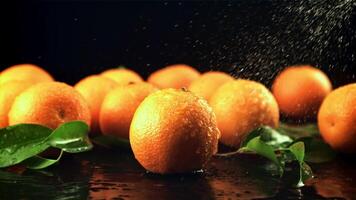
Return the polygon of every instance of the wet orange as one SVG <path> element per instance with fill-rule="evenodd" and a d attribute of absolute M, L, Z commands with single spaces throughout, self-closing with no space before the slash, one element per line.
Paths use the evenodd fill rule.
<path fill-rule="evenodd" d="M 277 103 L 270 91 L 262 84 L 254 81 L 240 79 L 228 82 L 219 87 L 215 93 L 212 96 L 209 102 L 216 114 L 218 127 L 221 133 L 220 142 L 228 146 L 238 147 L 247 134 L 253 130 L 263 125 L 267 125 L 273 127 L 277 127 L 279 122 L 279 111 Z"/>
<path fill-rule="evenodd" d="M 91 75 L 79 81 L 74 87 L 84 98 L 88 104 L 91 112 L 91 133 L 92 135 L 96 135 L 100 133 L 99 120 L 99 115 L 102 103 L 105 97 L 108 93 L 119 85 L 119 84 L 112 80 L 103 76 L 95 75 Z"/>
<path fill-rule="evenodd" d="M 189 90 L 200 96 L 206 98 L 204 99 L 209 100 L 212 95 L 217 89 L 218 87 L 227 82 L 230 81 L 234 80 L 234 78 L 228 74 L 223 72 L 214 71 L 210 71 L 203 74 L 198 78 L 191 83 L 189 87 Z"/>
<path fill-rule="evenodd" d="M 131 124 L 130 131 L 130 142 L 135 157 L 142 166 L 147 170 L 152 172 L 161 174 L 190 172 L 204 168 L 211 157 L 217 151 L 218 139 L 220 134 L 216 124 L 216 119 L 214 114 L 204 98 L 199 97 L 188 91 L 180 89 L 165 89 L 153 93 L 147 97 L 140 105 L 136 111 Z"/>
<path fill-rule="evenodd" d="M 33 85 L 17 96 L 11 108 L 8 116 L 10 125 L 22 123 L 27 123 L 40 124 L 48 127 L 54 129 L 61 124 L 69 121 L 78 120 L 83 121 L 90 126 L 91 117 L 89 108 L 83 97 L 72 87 L 64 83 L 56 82 L 44 82 Z"/>
<path fill-rule="evenodd" d="M 318 113 L 318 125 L 321 135 L 326 142 L 333 148 L 341 152 L 356 153 L 356 82 L 336 89 L 326 96 L 322 104 Z"/>
<path fill-rule="evenodd" d="M 31 64 L 18 64 L 20 65 L 15 65 L 8 68 L 2 71 L 0 75 L 0 85 L 8 81 L 15 80 L 21 80 L 26 81 L 31 83 L 46 82 L 52 81 L 54 80 L 52 76 L 46 71 L 38 66 Z"/>
<path fill-rule="evenodd" d="M 127 85 L 120 86 L 113 90 L 109 92 L 103 101 L 100 112 L 100 126 L 101 130 L 104 135 L 110 135 L 122 138 L 129 139 L 129 130 L 132 119 L 135 112 L 140 103 L 151 93 L 157 90 L 153 85 L 145 82 L 140 82 Z"/>
<path fill-rule="evenodd" d="M 28 83 L 30 82 L 13 80 L 14 81 L 8 81 L 1 85 L 0 86 L 0 128 L 6 127 L 9 125 L 8 118 L 8 114 L 13 103 L 15 99 L 20 93 L 26 89 L 32 84 Z"/>
<path fill-rule="evenodd" d="M 114 69 L 109 69 L 99 74 L 107 78 L 111 79 L 115 81 L 120 85 L 125 85 L 132 82 L 143 82 L 143 79 L 140 77 L 141 76 L 134 71 L 126 68 L 112 68 Z"/>
<path fill-rule="evenodd" d="M 325 73 L 318 69 L 307 65 L 308 66 L 296 66 L 288 67 L 285 69 L 276 77 L 272 86 L 272 91 L 277 101 L 282 114 L 288 117 L 295 118 L 316 118 L 317 112 L 323 100 L 328 93 L 332 90 L 332 86 L 330 81 Z"/>
<path fill-rule="evenodd" d="M 147 82 L 151 83 L 159 88 L 174 88 L 178 89 L 183 87 L 188 88 L 191 83 L 200 76 L 200 74 L 197 70 L 190 66 L 183 64 L 174 64 L 176 65 L 171 65 L 161 69 L 154 72 L 148 77 Z"/>

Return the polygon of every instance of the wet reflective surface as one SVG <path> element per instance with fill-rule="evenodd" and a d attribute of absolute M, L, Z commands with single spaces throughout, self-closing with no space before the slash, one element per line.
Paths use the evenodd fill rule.
<path fill-rule="evenodd" d="M 347 158 L 338 158 L 331 163 L 312 165 L 316 178 L 308 182 L 307 186 L 299 189 L 294 188 L 289 184 L 291 177 L 281 179 L 273 175 L 273 166 L 263 159 L 252 155 L 241 155 L 230 158 L 214 158 L 210 163 L 207 170 L 203 173 L 168 176 L 160 176 L 147 173 L 136 161 L 130 151 L 115 151 L 97 148 L 90 152 L 76 155 L 68 155 L 57 165 L 42 171 L 27 170 L 22 172 L 17 170 L 0 170 L 0 199 L 353 199 L 356 192 L 356 162 Z"/>

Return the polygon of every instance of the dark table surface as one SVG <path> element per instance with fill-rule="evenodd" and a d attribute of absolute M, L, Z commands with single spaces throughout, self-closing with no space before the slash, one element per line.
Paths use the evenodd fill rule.
<path fill-rule="evenodd" d="M 132 153 L 126 149 L 103 149 L 97 147 L 93 150 L 85 153 L 65 156 L 58 165 L 42 170 L 11 171 L 7 170 L 0 170 L 0 199 L 355 199 L 356 189 L 354 185 L 356 178 L 356 163 L 351 158 L 339 157 L 329 163 L 311 165 L 316 177 L 307 182 L 306 186 L 298 189 L 290 185 L 291 177 L 281 179 L 273 174 L 271 163 L 259 157 L 252 155 L 239 155 L 227 158 L 217 157 L 213 158 L 205 171 L 192 174 L 163 176 L 150 174 L 145 171 L 134 158 Z"/>

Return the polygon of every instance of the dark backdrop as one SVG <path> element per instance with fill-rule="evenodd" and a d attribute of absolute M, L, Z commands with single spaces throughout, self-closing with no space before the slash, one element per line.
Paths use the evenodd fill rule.
<path fill-rule="evenodd" d="M 321 68 L 330 76 L 335 86 L 355 81 L 355 60 L 356 48 L 355 35 L 356 25 L 355 2 L 343 0 L 329 1 L 304 1 L 240 0 L 238 1 L 179 2 L 167 1 L 52 1 L 15 1 L 1 4 L 0 13 L 1 32 L 0 43 L 1 52 L 0 59 L 1 70 L 16 63 L 34 63 L 40 65 L 54 75 L 56 79 L 72 84 L 87 75 L 99 72 L 107 68 L 124 65 L 135 70 L 145 77 L 153 71 L 166 65 L 176 63 L 187 63 L 203 71 L 214 69 L 232 73 L 238 77 L 254 79 L 269 85 L 275 74 L 287 65 L 308 63 Z"/>

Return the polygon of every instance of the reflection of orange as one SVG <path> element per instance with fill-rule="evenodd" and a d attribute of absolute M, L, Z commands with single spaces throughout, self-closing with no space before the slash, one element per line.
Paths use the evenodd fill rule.
<path fill-rule="evenodd" d="M 189 172 L 203 168 L 210 158 L 217 150 L 218 139 L 220 134 L 217 128 L 215 116 L 211 109 L 205 100 L 188 91 L 179 89 L 165 89 L 151 94 L 142 102 L 136 111 L 131 124 L 130 131 L 130 141 L 135 157 L 144 168 L 152 172 L 161 174 Z"/>
<path fill-rule="evenodd" d="M 228 82 L 221 86 L 213 95 L 210 100 L 210 103 L 216 115 L 219 129 L 221 132 L 221 142 L 226 145 L 234 147 L 238 147 L 243 139 L 248 133 L 262 125 L 268 125 L 274 127 L 278 126 L 279 118 L 279 112 L 277 103 L 273 96 L 265 86 L 257 82 L 239 79 L 237 80 Z"/>
<path fill-rule="evenodd" d="M 95 134 L 99 133 L 100 132 L 99 123 L 99 114 L 102 102 L 107 94 L 107 93 L 119 85 L 114 81 L 103 76 L 93 75 L 91 75 L 81 80 L 74 86 L 77 91 L 79 91 L 84 98 L 88 104 L 91 111 L 91 132 Z"/>
<path fill-rule="evenodd" d="M 114 69 L 109 69 L 99 74 L 107 78 L 111 79 L 115 81 L 119 84 L 121 85 L 125 85 L 131 82 L 142 82 L 143 80 L 137 73 L 132 70 L 124 68 L 112 68 Z"/>
<path fill-rule="evenodd" d="M 285 69 L 277 76 L 273 84 L 272 89 L 274 95 L 279 105 L 279 107 L 282 113 L 289 117 L 298 118 L 312 117 L 312 118 L 316 117 L 316 114 L 320 106 L 322 101 L 332 88 L 330 81 L 324 72 L 316 68 L 309 66 L 293 66 Z"/>
<path fill-rule="evenodd" d="M 137 108 L 146 96 L 155 91 L 157 91 L 155 87 L 149 83 L 141 82 L 117 87 L 117 88 L 109 92 L 103 101 L 101 108 L 100 115 L 100 127 L 103 134 L 108 135 L 113 135 L 119 137 L 125 138 L 129 139 L 129 129 L 131 122 L 133 116 Z"/>
<path fill-rule="evenodd" d="M 93 172 L 91 179 L 91 182 L 90 199 L 99 199 L 106 200 L 118 198 L 120 195 L 124 195 L 126 191 L 122 191 L 122 187 L 117 186 L 121 184 L 118 184 L 113 177 L 109 177 L 111 178 L 104 176 L 106 175 L 108 176 L 112 174 L 105 174 L 101 168 L 94 167 Z M 108 188 L 107 185 L 111 185 Z"/>
<path fill-rule="evenodd" d="M 200 73 L 195 69 L 187 65 L 181 64 L 178 64 L 174 65 L 168 66 L 162 69 L 158 70 L 150 75 L 147 80 L 150 84 L 151 83 L 159 88 L 174 88 L 178 89 L 184 87 L 188 88 L 192 81 L 196 80 L 200 75 Z"/>
<path fill-rule="evenodd" d="M 228 81 L 231 81 L 235 79 L 227 73 L 215 71 L 211 71 L 203 74 L 198 78 L 191 83 L 189 87 L 189 90 L 200 96 L 206 98 L 204 99 L 209 100 L 212 95 L 216 90 L 217 88 Z"/>
<path fill-rule="evenodd" d="M 53 81 L 53 79 L 50 74 L 41 68 L 35 65 L 29 64 L 18 64 L 20 65 L 15 65 L 8 68 L 2 71 L 0 75 L 0 84 L 2 84 L 8 81 L 15 80 L 21 80 L 33 83 L 44 82 Z"/>
<path fill-rule="evenodd" d="M 18 81 L 14 80 L 12 81 L 8 81 L 0 86 L 0 129 L 9 125 L 8 120 L 8 114 L 11 107 L 16 97 L 17 96 L 23 91 L 30 86 L 30 83 L 25 81 Z"/>
<path fill-rule="evenodd" d="M 356 97 L 356 84 L 350 84 L 334 90 L 326 97 L 321 106 L 318 115 L 318 124 L 321 134 L 325 141 L 329 144 L 335 149 L 346 152 L 356 152 Z"/>
<path fill-rule="evenodd" d="M 80 120 L 85 122 L 90 126 L 90 110 L 83 97 L 72 87 L 66 84 L 58 82 L 45 82 L 36 84 L 27 89 L 17 96 L 9 112 L 9 124 L 12 125 L 22 123 L 31 123 L 43 125 L 53 129 L 65 122 L 76 120 Z"/>

